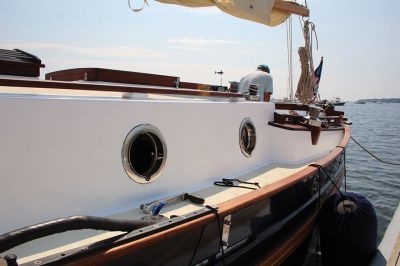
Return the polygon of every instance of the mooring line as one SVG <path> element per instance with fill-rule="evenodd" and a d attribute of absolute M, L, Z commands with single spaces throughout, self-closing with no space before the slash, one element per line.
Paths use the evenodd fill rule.
<path fill-rule="evenodd" d="M 400 166 L 400 163 L 388 162 L 383 160 L 376 156 L 371 152 L 369 151 L 364 147 L 357 141 L 351 136 L 349 137 L 360 147 L 369 154 L 376 159 L 381 162 L 387 164 L 391 165 L 395 165 Z"/>

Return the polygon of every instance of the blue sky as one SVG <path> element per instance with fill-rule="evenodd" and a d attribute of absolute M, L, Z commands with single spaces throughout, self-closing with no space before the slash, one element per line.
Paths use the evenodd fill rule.
<path fill-rule="evenodd" d="M 237 80 L 260 64 L 265 63 L 269 65 L 274 78 L 274 97 L 279 98 L 287 96 L 287 68 L 286 29 L 285 24 L 272 28 L 252 22 L 239 19 L 223 13 L 214 8 L 193 9 L 163 4 L 149 0 L 149 6 L 139 13 L 131 13 L 126 0 L 90 0 L 86 1 L 70 0 L 1 0 L 0 8 L 0 48 L 19 48 L 38 55 L 46 66 L 41 74 L 62 69 L 78 67 L 100 67 L 179 76 L 184 81 L 219 84 L 219 77 L 214 74 L 214 70 L 224 70 L 223 82 L 226 86 L 228 80 Z M 328 1 L 308 0 L 311 11 L 311 19 L 316 25 L 319 44 L 319 50 L 314 52 L 315 66 L 322 55 L 325 60 L 320 87 L 321 96 L 328 99 L 338 96 L 346 100 L 355 100 L 361 98 L 369 98 L 400 97 L 399 87 L 400 79 L 400 54 L 397 49 L 400 45 L 400 19 L 396 11 L 400 10 L 400 1 L 388 0 L 381 7 L 377 1 Z M 293 17 L 293 43 L 294 81 L 297 85 L 300 66 L 298 62 L 297 48 L 303 44 L 299 18 Z M 132 3 L 136 6 L 141 6 L 142 2 L 136 0 Z"/>

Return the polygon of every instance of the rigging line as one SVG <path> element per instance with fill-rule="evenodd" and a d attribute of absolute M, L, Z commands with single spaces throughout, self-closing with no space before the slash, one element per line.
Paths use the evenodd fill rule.
<path fill-rule="evenodd" d="M 346 179 L 347 174 L 346 161 L 346 148 L 343 146 L 337 145 L 336 147 L 342 148 L 343 150 L 343 155 L 344 171 L 344 184 L 345 192 L 347 192 L 347 177 Z"/>
<path fill-rule="evenodd" d="M 222 260 L 222 265 L 225 266 L 225 255 L 223 246 L 222 233 L 223 235 L 221 223 L 220 218 L 221 220 L 221 218 L 218 212 L 218 209 L 209 205 L 206 205 L 205 207 L 211 210 L 214 214 L 216 216 L 218 229 L 219 235 L 219 248 L 221 252 Z"/>
<path fill-rule="evenodd" d="M 191 266 L 199 248 L 201 240 L 202 240 L 202 237 L 204 232 L 205 226 L 202 227 L 202 228 L 197 242 L 193 253 L 190 261 L 188 265 Z"/>
<path fill-rule="evenodd" d="M 311 40 L 312 38 L 312 32 L 314 32 L 316 42 L 317 48 L 316 48 L 318 51 L 318 40 L 317 33 L 315 29 L 315 24 L 312 22 L 310 22 L 311 28 Z"/>
<path fill-rule="evenodd" d="M 364 147 L 357 141 L 351 136 L 349 137 L 360 147 L 370 155 L 376 159 L 377 160 L 385 164 L 394 165 L 400 166 L 400 163 L 388 162 L 381 159 L 368 150 Z"/>
<path fill-rule="evenodd" d="M 335 188 L 339 193 L 341 196 L 345 196 L 343 194 L 333 180 L 322 165 L 317 164 L 313 163 L 308 166 L 315 167 L 317 168 L 319 172 L 319 176 L 321 177 L 320 173 L 321 174 L 320 170 L 322 170 L 328 178 L 329 180 Z"/>
<path fill-rule="evenodd" d="M 225 187 L 232 187 L 243 188 L 247 189 L 256 190 L 257 188 L 250 187 L 246 186 L 238 185 L 234 185 L 233 181 L 235 181 L 241 184 L 253 185 L 258 187 L 259 189 L 260 187 L 260 186 L 258 182 L 248 182 L 242 181 L 238 179 L 232 179 L 222 178 L 222 181 L 216 181 L 215 180 L 214 185 Z"/>
<path fill-rule="evenodd" d="M 318 213 L 320 213 L 321 209 L 321 177 L 322 177 L 321 173 L 321 169 L 319 167 L 318 170 L 318 204 L 317 202 Z M 316 240 L 316 244 L 314 252 L 315 252 L 316 264 L 318 266 L 319 266 L 318 256 L 317 255 L 320 249 L 319 238 L 320 238 L 319 231 L 319 227 L 317 227 L 316 232 L 317 233 Z"/>

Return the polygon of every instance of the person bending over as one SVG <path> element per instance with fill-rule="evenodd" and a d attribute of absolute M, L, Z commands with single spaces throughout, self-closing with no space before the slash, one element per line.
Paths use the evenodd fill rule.
<path fill-rule="evenodd" d="M 258 85 L 258 94 L 260 97 L 260 101 L 269 102 L 271 96 L 273 92 L 273 80 L 270 74 L 270 70 L 268 65 L 259 65 L 256 70 L 251 72 L 247 74 L 240 80 L 239 89 L 239 93 L 246 94 L 249 90 L 250 84 L 254 84 Z"/>

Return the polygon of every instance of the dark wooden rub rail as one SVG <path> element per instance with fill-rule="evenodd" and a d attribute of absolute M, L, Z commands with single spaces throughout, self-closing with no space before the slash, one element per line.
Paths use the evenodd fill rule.
<path fill-rule="evenodd" d="M 164 241 L 177 235 L 191 230 L 196 227 L 200 227 L 213 221 L 216 219 L 214 214 L 210 214 L 166 230 L 132 242 L 108 249 L 99 250 L 73 262 L 67 263 L 67 265 L 85 265 L 104 264 L 118 258 L 129 254 L 140 249 L 150 246 L 161 241 Z M 245 207 L 249 206 L 274 195 L 304 180 L 305 178 L 317 173 L 319 169 L 309 166 L 302 170 L 283 179 L 277 182 L 233 199 L 222 203 L 218 205 L 218 212 L 221 217 L 231 214 Z M 350 129 L 345 125 L 342 140 L 337 147 L 332 150 L 331 152 L 321 159 L 316 161 L 315 163 L 325 167 L 336 159 L 343 151 L 342 147 L 346 147 L 350 138 Z M 312 221 L 310 220 L 302 229 L 307 230 Z"/>
<path fill-rule="evenodd" d="M 143 93 L 159 94 L 176 95 L 186 95 L 195 96 L 212 97 L 235 98 L 242 98 L 243 94 L 225 92 L 207 91 L 203 90 L 185 89 L 181 89 L 153 87 L 145 87 L 138 85 L 114 85 L 82 83 L 74 82 L 32 80 L 6 79 L 0 79 L 0 86 L 35 88 L 60 89 L 77 90 L 97 91 L 114 92 Z"/>

